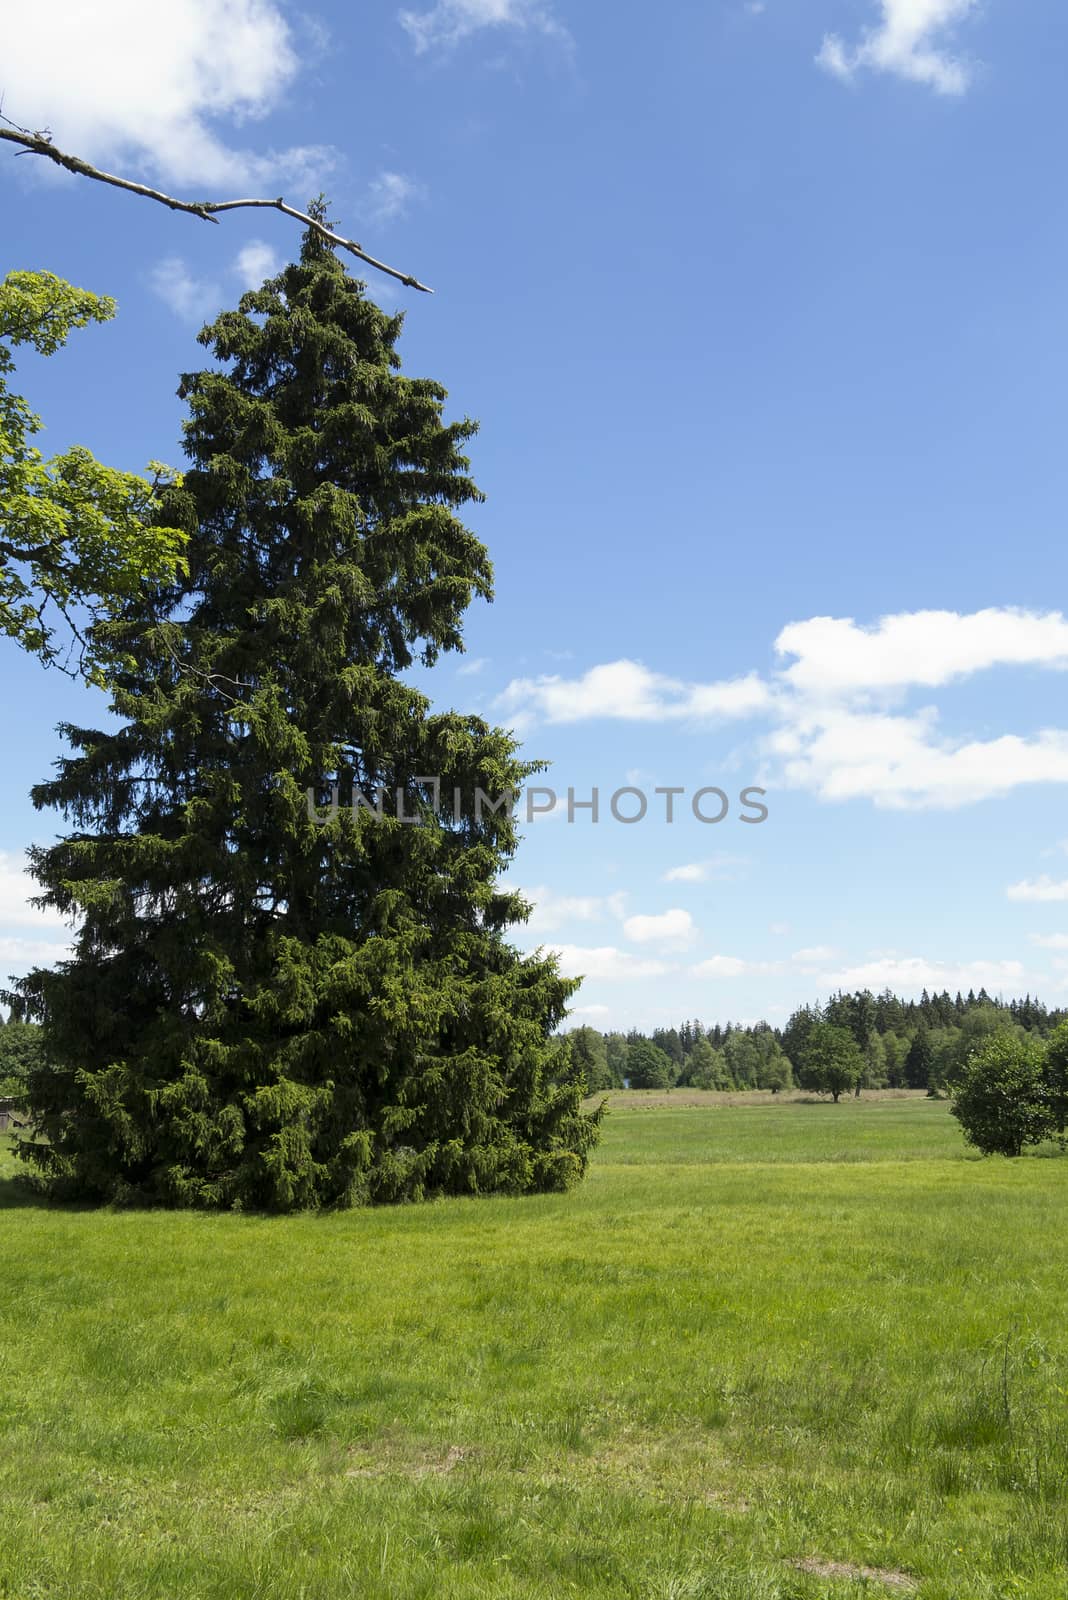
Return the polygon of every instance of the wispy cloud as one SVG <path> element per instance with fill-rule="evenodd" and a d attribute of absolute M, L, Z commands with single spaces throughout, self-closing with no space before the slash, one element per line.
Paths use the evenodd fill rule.
<path fill-rule="evenodd" d="M 405 215 L 410 202 L 419 192 L 419 187 L 409 176 L 393 171 L 382 171 L 369 183 L 366 197 L 360 213 L 373 224 L 384 225 Z"/>
<path fill-rule="evenodd" d="M 917 956 L 910 957 L 888 954 L 857 965 L 826 972 L 821 975 L 821 984 L 829 991 L 843 990 L 849 992 L 867 989 L 876 993 L 888 988 L 898 995 L 914 997 L 926 989 L 930 992 L 977 990 L 984 987 L 989 993 L 1019 993 L 1027 980 L 1026 968 L 1018 961 L 940 962 Z"/>
<path fill-rule="evenodd" d="M 264 280 L 276 274 L 281 264 L 280 258 L 272 246 L 261 240 L 251 240 L 238 252 L 233 265 L 233 272 L 245 289 L 258 289 Z"/>
<path fill-rule="evenodd" d="M 1043 875 L 1037 879 L 1020 881 L 1009 886 L 1007 890 L 1007 896 L 1009 900 L 1018 902 L 1049 903 L 1068 901 L 1068 880 L 1054 880 L 1047 875 Z"/>
<path fill-rule="evenodd" d="M 409 36 L 417 53 L 454 47 L 465 39 L 484 30 L 535 32 L 570 46 L 571 36 L 548 7 L 537 0 L 439 0 L 431 8 L 421 11 L 402 9 L 398 19 Z"/>
<path fill-rule="evenodd" d="M 57 0 L 51 6 L 14 6 L 5 18 L 3 54 L 9 113 L 35 127 L 49 126 L 57 143 L 93 160 L 125 163 L 171 182 L 219 185 L 286 182 L 307 189 L 335 164 L 335 153 L 322 145 L 263 151 L 238 146 L 228 134 L 268 114 L 290 89 L 302 66 L 293 32 L 279 7 L 268 0 L 170 0 L 159 26 L 148 25 L 143 0 L 97 0 L 89 7 L 76 0 Z"/>
<path fill-rule="evenodd" d="M 217 283 L 196 277 L 181 257 L 167 257 L 156 264 L 151 275 L 151 285 L 154 292 L 180 320 L 192 323 L 204 322 L 219 310 L 223 301 L 223 293 Z"/>
<path fill-rule="evenodd" d="M 625 910 L 626 896 L 621 893 L 605 896 L 582 896 L 559 894 L 547 886 L 541 885 L 531 888 L 522 887 L 518 891 L 533 907 L 531 915 L 524 927 L 526 932 L 532 934 L 553 933 L 576 922 L 595 922 L 610 918 L 621 919 Z"/>
<path fill-rule="evenodd" d="M 722 853 L 696 862 L 680 864 L 667 870 L 663 875 L 661 881 L 669 883 L 702 883 L 715 879 L 726 881 L 736 877 L 739 869 L 746 864 L 746 857 Z"/>
<path fill-rule="evenodd" d="M 840 79 L 851 80 L 862 70 L 884 71 L 927 86 L 944 95 L 962 95 L 968 87 L 973 73 L 967 63 L 945 47 L 954 27 L 977 9 L 977 0 L 879 0 L 880 22 L 864 31 L 858 44 L 850 48 L 838 34 L 826 35 L 817 58 L 819 65 Z"/>
<path fill-rule="evenodd" d="M 717 954 L 700 962 L 688 969 L 693 977 L 728 980 L 753 976 L 765 976 L 780 973 L 784 970 L 783 963 L 753 960 Z"/>

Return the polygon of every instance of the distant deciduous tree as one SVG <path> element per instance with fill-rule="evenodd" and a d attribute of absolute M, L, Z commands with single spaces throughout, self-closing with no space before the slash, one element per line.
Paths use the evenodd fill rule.
<path fill-rule="evenodd" d="M 666 1053 L 648 1039 L 641 1038 L 628 1045 L 627 1072 L 628 1080 L 632 1088 L 669 1088 L 672 1082 L 672 1063 Z"/>
<path fill-rule="evenodd" d="M 797 1074 L 801 1087 L 820 1093 L 829 1093 L 836 1104 L 842 1093 L 854 1088 L 861 1078 L 865 1060 L 850 1029 L 819 1021 L 810 1029 Z"/>

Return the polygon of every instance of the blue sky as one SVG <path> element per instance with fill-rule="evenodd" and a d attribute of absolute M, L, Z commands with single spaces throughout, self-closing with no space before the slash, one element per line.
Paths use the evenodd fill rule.
<path fill-rule="evenodd" d="M 497 565 L 497 602 L 470 612 L 467 656 L 446 661 L 424 682 L 438 704 L 476 710 L 516 728 L 558 794 L 601 795 L 602 819 L 557 814 L 530 825 L 511 874 L 537 905 L 521 943 L 559 947 L 567 970 L 587 973 L 574 1016 L 607 1027 L 732 1018 L 783 1021 L 795 1004 L 843 985 L 1068 994 L 1068 622 L 1063 615 L 1068 217 L 1061 197 L 1068 14 L 1051 0 L 679 0 L 669 8 L 572 0 L 457 0 L 300 9 L 254 0 L 103 1 L 89 10 L 66 1 L 10 18 L 0 52 L 5 112 L 102 164 L 193 198 L 328 192 L 340 228 L 436 288 L 424 297 L 369 274 L 370 293 L 406 310 L 405 368 L 445 382 L 453 412 L 482 420 L 472 459 L 488 502 L 471 517 Z M 118 466 L 180 458 L 177 374 L 202 364 L 197 326 L 297 247 L 297 227 L 274 213 L 236 213 L 216 227 L 50 171 L 0 150 L 4 267 L 48 268 L 118 299 L 119 318 L 19 373 L 56 449 L 78 440 Z M 0 969 L 13 973 L 62 949 L 67 933 L 26 908 L 22 850 L 62 828 L 27 799 L 61 749 L 56 722 L 98 719 L 104 702 L 8 649 L 2 655 L 8 711 L 0 850 Z M 607 802 L 622 785 L 646 790 L 650 813 L 634 827 L 612 821 Z M 688 798 L 705 785 L 723 788 L 732 806 L 717 826 L 695 821 Z M 748 784 L 766 788 L 767 821 L 747 826 L 735 797 Z M 672 825 L 655 787 L 685 789 Z"/>

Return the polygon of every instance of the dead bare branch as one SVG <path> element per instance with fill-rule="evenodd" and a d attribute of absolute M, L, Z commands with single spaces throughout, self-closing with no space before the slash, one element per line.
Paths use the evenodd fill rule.
<path fill-rule="evenodd" d="M 155 201 L 174 211 L 185 212 L 217 225 L 219 213 L 241 208 L 261 208 L 274 209 L 310 228 L 328 242 L 352 254 L 370 267 L 422 292 L 433 293 L 431 289 L 416 278 L 373 257 L 357 242 L 337 234 L 310 215 L 286 204 L 283 198 L 248 198 L 217 202 L 196 202 L 184 201 L 148 186 L 101 170 L 79 157 L 61 151 L 52 143 L 50 130 L 33 131 L 19 127 L 0 112 L 0 139 L 19 145 L 23 152 L 41 155 L 67 171 L 113 186 Z"/>

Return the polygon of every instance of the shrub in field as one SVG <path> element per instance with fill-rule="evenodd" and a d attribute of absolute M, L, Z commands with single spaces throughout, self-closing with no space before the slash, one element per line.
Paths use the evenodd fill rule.
<path fill-rule="evenodd" d="M 972 1053 L 953 1087 L 951 1111 L 960 1123 L 966 1140 L 984 1154 L 999 1154 L 1018 1158 L 1026 1146 L 1037 1144 L 1050 1137 L 1056 1130 L 1047 1077 L 1046 1053 L 1040 1041 L 995 1033 Z"/>

